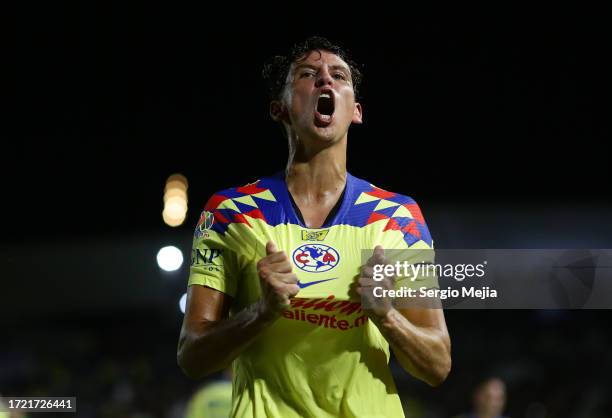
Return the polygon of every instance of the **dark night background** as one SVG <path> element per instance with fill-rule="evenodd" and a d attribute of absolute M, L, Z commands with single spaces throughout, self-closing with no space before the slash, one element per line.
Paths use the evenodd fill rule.
<path fill-rule="evenodd" d="M 13 40 L 16 54 L 3 62 L 14 71 L 2 134 L 3 180 L 0 290 L 0 394 L 11 395 L 79 396 L 79 416 L 180 416 L 181 405 L 200 384 L 182 376 L 175 362 L 175 350 L 182 316 L 176 303 L 186 288 L 187 268 L 174 273 L 161 273 L 154 258 L 160 246 L 175 244 L 188 254 L 193 226 L 206 199 L 217 190 L 250 182 L 284 167 L 287 145 L 268 115 L 266 94 L 260 74 L 264 60 L 315 33 L 346 46 L 364 67 L 365 79 L 361 92 L 365 123 L 349 131 L 348 171 L 383 188 L 412 196 L 420 205 L 438 248 L 612 248 L 612 201 L 609 188 L 610 164 L 605 142 L 609 139 L 609 26 L 595 18 L 538 18 L 500 21 L 473 17 L 445 22 L 392 11 L 365 11 L 346 17 L 336 8 L 312 5 L 308 13 L 256 18 L 247 9 L 236 15 L 205 8 L 196 11 L 169 4 L 88 4 L 70 6 L 52 4 L 18 12 Z M 433 390 L 397 371 L 402 399 L 415 406 L 408 416 L 448 417 L 469 407 L 471 389 L 485 375 L 501 376 L 508 385 L 508 414 L 513 417 L 610 417 L 610 386 L 604 378 L 610 370 L 609 311 L 448 311 L 446 316 L 453 343 L 453 372 L 443 387 Z M 179 228 L 166 227 L 161 218 L 164 181 L 177 171 L 189 179 L 188 220 Z"/>

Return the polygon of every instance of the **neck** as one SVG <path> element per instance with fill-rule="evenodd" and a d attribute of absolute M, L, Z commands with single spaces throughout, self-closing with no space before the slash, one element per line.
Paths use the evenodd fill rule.
<path fill-rule="evenodd" d="M 346 149 L 347 139 L 346 135 L 341 139 L 331 144 L 321 146 L 317 149 L 308 148 L 299 140 L 291 141 L 289 159 L 286 170 L 286 181 L 288 187 L 295 199 L 313 203 L 327 200 L 332 196 L 338 196 L 342 191 L 346 183 L 347 172 L 346 167 Z"/>

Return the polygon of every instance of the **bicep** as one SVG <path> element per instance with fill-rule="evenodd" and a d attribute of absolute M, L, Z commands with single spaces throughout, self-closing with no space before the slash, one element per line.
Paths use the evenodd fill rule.
<path fill-rule="evenodd" d="M 177 349 L 177 357 L 179 365 L 187 375 L 193 378 L 199 378 L 214 370 L 201 359 L 203 351 L 205 353 L 213 347 L 218 349 L 218 345 L 210 345 L 206 339 L 208 332 L 228 315 L 231 298 L 220 291 L 201 285 L 192 285 L 188 287 L 186 307 Z M 204 346 L 200 343 L 204 342 Z"/>
<path fill-rule="evenodd" d="M 232 300 L 230 296 L 222 292 L 203 285 L 189 285 L 187 292 L 187 298 L 184 322 L 183 326 L 190 328 L 206 323 L 215 322 L 228 317 L 230 307 Z"/>

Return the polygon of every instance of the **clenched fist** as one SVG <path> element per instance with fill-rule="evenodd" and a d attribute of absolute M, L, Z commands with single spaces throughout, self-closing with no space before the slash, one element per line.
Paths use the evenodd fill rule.
<path fill-rule="evenodd" d="M 296 274 L 292 270 L 292 265 L 288 257 L 284 251 L 279 251 L 273 242 L 269 241 L 266 245 L 266 256 L 257 263 L 257 269 L 260 280 L 262 292 L 262 297 L 260 303 L 261 312 L 266 316 L 275 316 L 279 314 L 290 305 L 290 298 L 294 297 L 299 291 L 298 280 Z"/>
<path fill-rule="evenodd" d="M 365 265 L 361 267 L 360 274 L 357 283 L 356 291 L 362 297 L 362 307 L 364 311 L 370 318 L 375 319 L 384 316 L 387 312 L 393 308 L 392 299 L 386 295 L 381 297 L 374 295 L 374 288 L 379 287 L 383 290 L 392 290 L 395 286 L 395 277 L 386 277 L 379 281 L 374 280 L 373 275 L 374 265 L 385 265 L 389 263 L 384 254 L 384 249 L 379 245 L 374 250 L 373 254 L 369 259 Z M 383 293 L 379 290 L 378 294 Z"/>

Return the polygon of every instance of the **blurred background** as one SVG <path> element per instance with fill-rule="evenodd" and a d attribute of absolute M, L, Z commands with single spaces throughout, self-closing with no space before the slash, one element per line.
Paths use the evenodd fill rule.
<path fill-rule="evenodd" d="M 15 30 L 8 39 L 17 47 L 4 61 L 14 77 L 5 90 L 2 132 L 2 232 L 0 239 L 0 393 L 4 396 L 78 396 L 78 417 L 182 417 L 189 399 L 204 383 L 187 380 L 176 365 L 176 348 L 182 317 L 179 301 L 186 290 L 192 231 L 207 198 L 217 190 L 250 182 L 284 168 L 288 148 L 279 130 L 269 118 L 265 89 L 260 75 L 264 61 L 310 35 L 321 35 L 346 46 L 365 71 L 361 97 L 365 122 L 349 132 L 349 171 L 383 188 L 412 196 L 420 205 L 438 248 L 612 248 L 612 200 L 609 187 L 610 157 L 604 148 L 610 137 L 609 26 L 594 13 L 586 19 L 568 9 L 570 19 L 519 12 L 520 19 L 481 19 L 469 11 L 444 21 L 382 8 L 346 11 L 346 6 L 312 5 L 283 16 L 263 10 L 217 11 L 207 6 L 195 10 L 163 3 L 85 3 L 72 6 L 50 4 L 17 10 Z M 474 387 L 493 375 L 505 381 L 507 393 L 506 415 L 514 417 L 612 417 L 610 385 L 606 379 L 612 370 L 609 311 L 449 311 L 445 312 L 453 346 L 453 371 L 444 386 L 433 390 L 392 366 L 408 417 L 450 417 L 470 410 Z M 178 227 L 167 226 L 162 217 L 166 180 L 178 172 L 188 181 L 185 219 Z M 164 271 L 158 264 L 158 251 L 167 245 L 177 247 L 185 260 L 175 271 Z"/>

